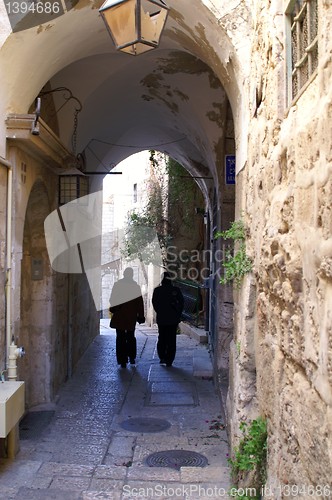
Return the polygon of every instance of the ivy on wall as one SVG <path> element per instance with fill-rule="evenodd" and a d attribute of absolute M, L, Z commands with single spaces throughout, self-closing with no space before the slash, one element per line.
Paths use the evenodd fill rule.
<path fill-rule="evenodd" d="M 259 500 L 265 484 L 266 480 L 267 446 L 267 421 L 261 417 L 259 417 L 248 424 L 245 422 L 241 422 L 240 429 L 242 436 L 238 446 L 234 450 L 233 456 L 228 461 L 231 467 L 232 478 L 235 482 L 238 488 L 234 488 L 235 495 L 230 495 L 239 500 Z M 240 491 L 246 491 L 244 495 L 237 493 Z"/>
<path fill-rule="evenodd" d="M 233 242 L 231 250 L 227 248 L 225 259 L 222 265 L 225 271 L 224 277 L 220 279 L 220 283 L 225 285 L 233 282 L 238 289 L 240 287 L 243 277 L 247 274 L 252 271 L 252 261 L 246 253 L 245 238 L 245 227 L 242 219 L 240 219 L 232 222 L 230 227 L 228 230 L 220 232 L 221 231 L 216 232 L 214 236 L 216 239 L 221 237 L 226 240 L 232 240 Z"/>

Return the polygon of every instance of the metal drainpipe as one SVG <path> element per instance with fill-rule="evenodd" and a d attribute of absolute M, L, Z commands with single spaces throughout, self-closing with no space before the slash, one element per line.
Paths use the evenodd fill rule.
<path fill-rule="evenodd" d="M 67 375 L 69 380 L 72 376 L 72 323 L 72 301 L 71 292 L 72 288 L 71 283 L 71 276 L 72 275 L 68 274 L 68 327 L 68 337 L 67 358 Z"/>
<path fill-rule="evenodd" d="M 6 247 L 6 267 L 5 304 L 6 341 L 6 367 L 8 370 L 9 358 L 9 350 L 11 343 L 11 294 L 12 274 L 11 263 L 12 229 L 12 187 L 13 183 L 12 178 L 12 164 L 7 160 L 0 156 L 0 164 L 7 168 L 8 172 L 7 179 L 7 223 L 6 240 L 7 238 Z"/>
<path fill-rule="evenodd" d="M 9 381 L 13 381 L 17 380 L 17 357 L 24 355 L 24 348 L 19 348 L 15 345 L 14 338 L 11 338 L 11 297 L 12 275 L 12 270 L 11 266 L 12 262 L 12 198 L 13 176 L 12 164 L 7 160 L 0 156 L 0 165 L 6 167 L 8 172 L 7 179 L 7 193 L 6 238 L 6 273 L 5 296 L 5 313 L 6 335 L 6 369 Z M 7 452 L 8 458 L 14 458 L 19 448 L 19 435 L 18 426 L 16 425 L 10 432 L 7 437 Z"/>

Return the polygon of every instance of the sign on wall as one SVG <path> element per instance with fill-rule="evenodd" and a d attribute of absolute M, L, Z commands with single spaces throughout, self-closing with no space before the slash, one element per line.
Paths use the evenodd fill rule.
<path fill-rule="evenodd" d="M 235 155 L 225 155 L 225 183 L 226 185 L 230 185 L 235 184 L 235 164 L 236 158 L 235 160 Z"/>
<path fill-rule="evenodd" d="M 31 279 L 35 281 L 36 280 L 41 280 L 44 278 L 43 267 L 43 260 L 40 258 L 32 258 L 31 261 Z"/>

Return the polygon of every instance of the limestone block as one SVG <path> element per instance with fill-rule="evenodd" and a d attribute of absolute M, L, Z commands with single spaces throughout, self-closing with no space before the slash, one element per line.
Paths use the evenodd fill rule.
<path fill-rule="evenodd" d="M 310 479 L 313 484 L 327 484 L 331 478 L 332 468 L 330 449 L 326 445 L 330 438 L 331 424 L 328 419 L 328 415 L 326 406 L 317 393 L 310 385 L 303 374 L 296 372 L 293 378 L 285 388 L 281 395 L 280 401 L 281 413 L 281 437 L 285 445 L 283 454 L 285 458 L 284 467 L 284 472 L 288 474 L 288 482 L 295 484 L 305 484 Z"/>
<path fill-rule="evenodd" d="M 243 366 L 240 360 L 239 351 L 233 340 L 230 346 L 230 372 L 232 375 L 230 381 L 226 404 L 228 418 L 227 423 L 230 432 L 231 448 L 237 442 L 240 436 L 239 429 L 240 422 L 250 420 L 257 416 L 256 381 L 256 376 L 255 372 L 246 371 Z"/>
<path fill-rule="evenodd" d="M 232 328 L 233 322 L 233 304 L 229 303 L 222 302 L 220 305 L 219 310 L 219 319 L 218 317 L 219 324 L 219 328 L 225 328 L 223 329 Z"/>

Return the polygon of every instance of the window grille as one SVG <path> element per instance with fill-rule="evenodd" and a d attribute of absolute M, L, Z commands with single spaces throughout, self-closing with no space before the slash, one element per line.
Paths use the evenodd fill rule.
<path fill-rule="evenodd" d="M 288 20 L 289 32 L 288 47 L 290 44 L 287 65 L 288 65 L 289 99 L 289 103 L 298 96 L 301 90 L 316 70 L 318 65 L 318 0 L 292 0 L 288 5 L 286 12 Z"/>

